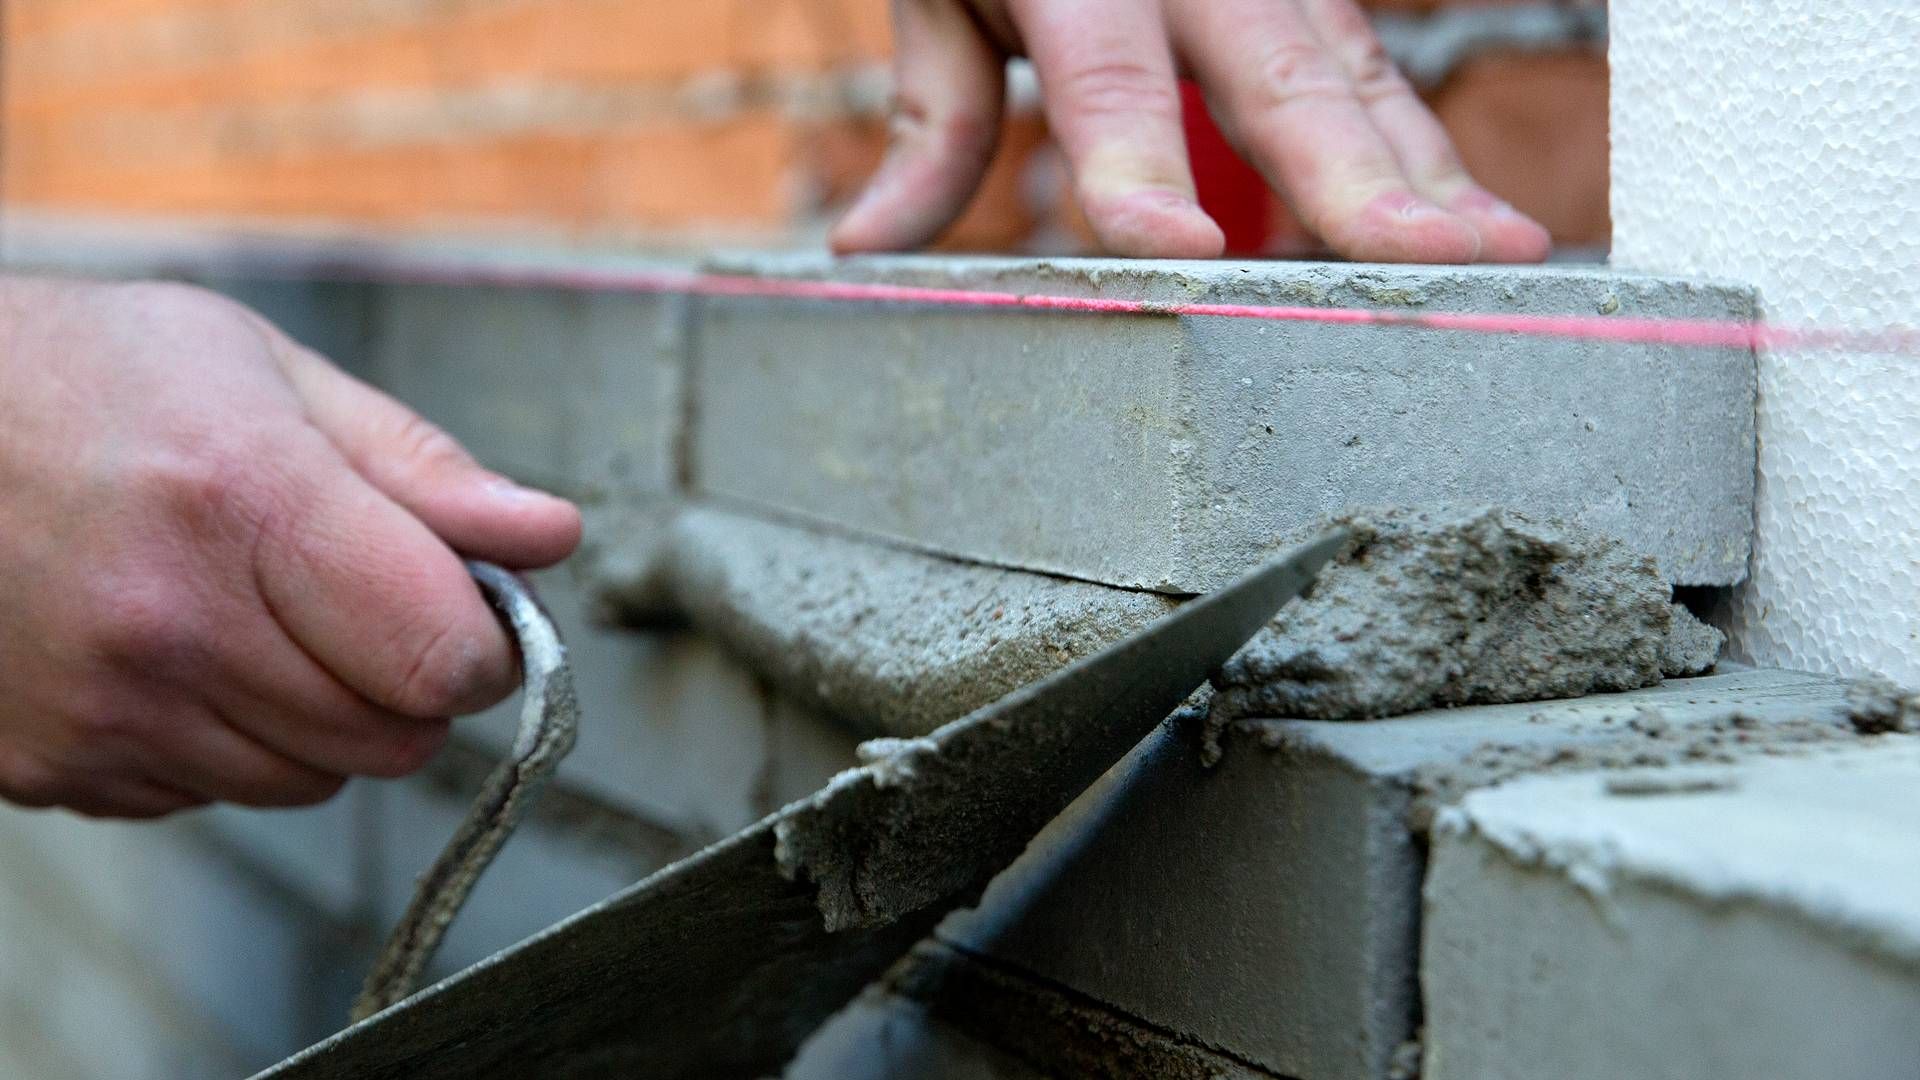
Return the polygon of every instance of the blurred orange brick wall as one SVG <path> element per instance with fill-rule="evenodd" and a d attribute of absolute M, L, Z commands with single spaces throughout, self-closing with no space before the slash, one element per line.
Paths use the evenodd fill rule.
<path fill-rule="evenodd" d="M 72 0 L 6 0 L 3 194 L 10 205 L 48 212 L 426 231 L 515 231 L 611 243 L 807 240 L 856 189 L 885 142 L 886 0 Z M 1545 219 L 1564 242 L 1606 240 L 1606 73 L 1602 59 L 1582 50 L 1565 55 L 1479 56 L 1431 95 L 1470 162 L 1498 192 Z M 946 247 L 1069 250 L 1087 241 L 1067 198 L 1065 172 L 1037 117 L 1018 114 L 987 186 Z"/>

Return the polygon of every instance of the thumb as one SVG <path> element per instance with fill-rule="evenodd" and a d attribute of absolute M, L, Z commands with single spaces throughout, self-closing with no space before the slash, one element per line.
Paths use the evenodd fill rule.
<path fill-rule="evenodd" d="M 272 471 L 289 481 L 288 501 L 298 513 L 271 517 L 252 547 L 253 578 L 269 613 L 291 640 L 343 684 L 377 706 L 410 717 L 443 717 L 477 711 L 504 697 L 513 687 L 516 666 L 511 642 L 453 551 L 418 518 L 358 475 L 321 436 L 310 431 L 278 442 L 274 451 L 290 455 Z"/>
<path fill-rule="evenodd" d="M 311 421 L 373 487 L 414 515 L 446 544 L 465 555 L 520 569 L 549 566 L 567 557 L 580 543 L 582 525 L 579 510 L 566 500 L 522 486 L 481 466 L 455 439 L 402 404 L 349 375 L 303 347 L 281 337 L 277 349 L 283 368 L 302 400 Z"/>

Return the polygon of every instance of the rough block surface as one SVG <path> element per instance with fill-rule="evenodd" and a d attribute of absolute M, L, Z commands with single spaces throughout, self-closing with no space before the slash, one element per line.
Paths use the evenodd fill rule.
<path fill-rule="evenodd" d="M 1274 1073 L 1314 1080 L 1381 1080 L 1415 1030 L 1422 848 L 1418 836 L 1432 811 L 1479 787 L 1541 770 L 1632 768 L 1701 755 L 1709 760 L 1856 741 L 1844 719 L 1844 687 L 1833 679 L 1776 671 L 1746 671 L 1567 701 L 1468 707 L 1363 723 L 1288 720 L 1246 721 L 1236 725 L 1222 765 L 1205 770 L 1185 733 L 1163 727 L 1042 833 L 1023 858 L 992 884 L 979 910 L 951 919 L 940 931 L 946 940 Z"/>
<path fill-rule="evenodd" d="M 486 463 L 517 478 L 573 495 L 659 492 L 673 486 L 675 446 L 682 408 L 681 302 L 678 298 L 509 287 L 395 284 L 382 287 L 373 333 L 373 370 L 384 387 L 444 427 Z"/>
<path fill-rule="evenodd" d="M 969 558 L 1165 592 L 1205 591 L 1246 568 L 1283 532 L 1350 505 L 1494 503 L 1568 518 L 1625 539 L 1681 584 L 1731 584 L 1745 573 L 1752 513 L 1754 369 L 1749 351 L 1628 346 L 1384 327 L 709 298 L 695 316 L 689 468 L 695 489 Z M 774 258 L 721 262 L 725 272 L 1088 296 L 1414 310 L 1752 318 L 1747 289 L 1584 269 L 916 258 Z"/>
<path fill-rule="evenodd" d="M 1178 606 L 1166 597 L 960 562 L 826 532 L 698 507 L 683 514 L 671 528 L 665 558 L 669 592 L 694 625 L 733 651 L 789 697 L 875 735 L 920 736 L 1137 631 Z"/>
<path fill-rule="evenodd" d="M 199 839 L 191 817 L 158 824 L 84 821 L 59 812 L 28 813 L 0 807 L 0 973 L 0 1035 L 12 1051 L 52 1060 L 56 1067 L 19 1076 L 136 1077 L 246 1075 L 331 1030 L 366 961 L 348 927 L 306 904 L 296 892 L 249 870 Z"/>
<path fill-rule="evenodd" d="M 1631 774 L 1531 778 L 1472 794 L 1439 819 L 1426 895 L 1423 981 L 1427 1003 L 1424 1076 L 1432 1080 L 1681 1076 L 1702 1080 L 1912 1077 L 1920 1055 L 1920 814 L 1920 739 L 1886 734 L 1865 745 L 1801 757 Z"/>

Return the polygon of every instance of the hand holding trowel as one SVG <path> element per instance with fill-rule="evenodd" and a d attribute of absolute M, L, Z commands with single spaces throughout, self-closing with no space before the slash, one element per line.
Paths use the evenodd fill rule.
<path fill-rule="evenodd" d="M 919 739 L 869 742 L 870 764 L 841 774 L 818 793 L 486 961 L 376 1014 L 261 1075 L 279 1078 L 450 1078 L 522 1076 L 754 1077 L 776 1072 L 811 1032 L 885 970 L 954 908 L 971 902 L 1043 826 L 1153 729 L 1288 600 L 1300 593 L 1346 539 L 1331 533 L 1178 610 L 1134 635 Z M 404 996 L 461 900 L 571 736 L 572 695 L 556 640 L 516 585 L 477 571 L 521 637 L 530 688 L 516 754 L 494 774 L 459 835 L 426 878 L 368 985 L 370 1007 Z"/>

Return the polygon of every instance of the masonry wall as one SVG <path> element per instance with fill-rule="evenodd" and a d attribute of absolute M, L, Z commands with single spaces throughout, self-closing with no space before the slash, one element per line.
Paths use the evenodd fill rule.
<path fill-rule="evenodd" d="M 163 227 L 229 225 L 288 232 L 673 249 L 724 243 L 810 246 L 871 165 L 883 144 L 887 38 L 882 0 L 7 0 L 0 202 L 14 218 L 103 219 Z M 463 724 L 459 744 L 424 776 L 400 783 L 356 782 L 338 801 L 311 811 L 268 814 L 223 809 L 158 825 L 113 825 L 0 808 L 0 1077 L 240 1076 L 336 1029 L 372 953 L 512 724 L 509 710 Z M 540 580 L 578 655 L 592 727 L 569 770 L 464 913 L 439 968 L 450 971 L 540 929 L 807 790 L 852 759 L 852 733 L 797 709 L 709 641 L 683 630 L 613 631 L 595 626 L 565 569 Z M 450 312 L 430 288 L 382 298 L 351 284 L 296 286 L 229 280 L 221 283 L 306 340 L 394 389 L 471 443 L 492 464 L 575 495 L 605 490 L 610 472 L 626 489 L 660 482 L 660 459 L 603 453 L 577 409 L 642 401 L 636 385 L 597 394 L 610 370 L 645 375 L 630 349 L 594 350 L 647 337 L 646 312 L 613 312 L 643 325 L 555 351 L 580 367 L 530 376 L 513 337 L 579 326 L 580 304 L 551 296 L 505 296 Z M 1605 65 L 1590 41 L 1567 29 L 1449 51 L 1428 17 L 1458 4 L 1378 3 L 1404 56 L 1440 56 L 1421 82 L 1474 169 L 1575 247 L 1605 245 Z M 1026 80 L 990 185 L 947 247 L 1073 251 L 1086 243 Z M 497 356 L 435 340 L 435 326 L 497 316 Z M 1269 250 L 1299 251 L 1300 240 L 1271 205 Z M 1509 4 L 1516 21 L 1554 6 Z M 46 261 L 75 268 L 73 246 Z M 110 240 L 97 270 L 117 269 Z"/>
<path fill-rule="evenodd" d="M 1731 278 L 1758 285 L 1764 313 L 1774 321 L 1868 328 L 1915 324 L 1920 312 L 1920 98 L 1920 8 L 1886 0 L 1805 0 L 1759 5 L 1622 0 L 1614 6 L 1613 202 L 1616 265 L 1629 269 Z M 1920 364 L 1910 357 L 1768 350 L 1760 355 L 1760 459 L 1756 546 L 1751 583 L 1739 591 L 1729 616 L 1737 651 L 1759 662 L 1920 681 L 1920 468 L 1915 418 L 1920 415 Z"/>

